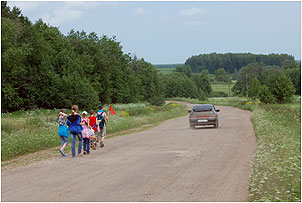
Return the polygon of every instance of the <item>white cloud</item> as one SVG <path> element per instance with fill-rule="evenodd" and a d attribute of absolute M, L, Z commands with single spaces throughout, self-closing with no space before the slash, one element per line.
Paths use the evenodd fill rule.
<path fill-rule="evenodd" d="M 145 8 L 140 7 L 139 7 L 135 9 L 135 13 L 138 14 L 144 14 L 148 12 L 144 9 Z"/>
<path fill-rule="evenodd" d="M 14 6 L 19 7 L 23 14 L 23 12 L 28 12 L 33 10 L 40 6 L 41 3 L 37 1 L 32 2 L 28 1 L 20 1 L 12 2 L 8 1 L 8 7 L 9 5 L 12 9 Z"/>
<path fill-rule="evenodd" d="M 204 13 L 205 13 L 205 10 L 200 8 L 193 7 L 189 9 L 184 9 L 180 11 L 180 14 L 184 16 L 189 17 L 199 16 Z"/>
<path fill-rule="evenodd" d="M 53 26 L 60 26 L 66 23 L 73 21 L 82 17 L 83 13 L 80 9 L 83 9 L 82 4 L 84 2 L 64 2 L 64 4 L 62 6 L 55 10 L 51 14 L 47 13 L 45 13 L 42 17 L 43 21 Z"/>

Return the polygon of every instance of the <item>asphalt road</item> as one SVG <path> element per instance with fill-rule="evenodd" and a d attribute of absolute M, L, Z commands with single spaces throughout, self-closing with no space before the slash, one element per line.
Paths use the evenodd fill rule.
<path fill-rule="evenodd" d="M 99 148 L 90 155 L 72 158 L 68 157 L 60 157 L 10 171 L 2 171 L 1 187 L 2 201 L 79 201 L 84 202 L 91 201 L 95 202 L 104 201 L 241 201 L 247 201 L 249 182 L 253 158 L 256 148 L 256 140 L 250 118 L 251 112 L 229 107 L 215 107 L 221 110 L 219 113 L 220 125 L 218 129 L 204 127 L 196 129 L 189 129 L 188 116 L 166 121 L 154 128 L 141 132 L 121 136 L 106 140 L 104 149 Z"/>

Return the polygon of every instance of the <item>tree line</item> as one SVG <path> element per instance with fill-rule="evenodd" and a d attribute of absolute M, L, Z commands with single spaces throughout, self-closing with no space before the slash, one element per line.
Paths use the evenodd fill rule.
<path fill-rule="evenodd" d="M 51 109 L 56 108 L 69 107 L 73 104 L 77 104 L 82 108 L 94 108 L 100 104 L 119 103 L 131 103 L 145 101 L 156 103 L 164 97 L 160 89 L 160 84 L 158 72 L 152 65 L 143 59 L 139 59 L 123 53 L 121 44 L 117 41 L 115 37 L 110 38 L 106 36 L 99 37 L 93 32 L 88 34 L 83 31 L 79 31 L 71 30 L 66 37 L 55 27 L 50 26 L 40 20 L 33 24 L 25 17 L 21 13 L 20 9 L 15 7 L 11 9 L 7 6 L 7 2 L 1 1 L 1 52 L 2 50 L 1 61 L 2 69 L 1 80 L 2 112 L 8 112 L 23 109 L 44 108 Z"/>
<path fill-rule="evenodd" d="M 290 102 L 294 94 L 301 95 L 301 64 L 294 61 L 287 61 L 281 66 L 268 66 L 263 63 L 252 63 L 242 68 L 239 72 L 239 78 L 236 82 L 232 89 L 233 93 L 237 95 L 245 96 L 254 100 L 258 99 L 262 102 L 267 103 L 285 103 Z"/>
<path fill-rule="evenodd" d="M 198 73 L 204 70 L 208 70 L 210 74 L 214 74 L 216 70 L 220 68 L 224 68 L 228 73 L 233 73 L 240 70 L 243 67 L 249 64 L 254 63 L 264 63 L 265 65 L 269 65 L 282 66 L 285 61 L 294 61 L 294 57 L 287 54 L 274 54 L 264 55 L 260 54 L 242 53 L 228 53 L 224 54 L 213 53 L 209 54 L 202 54 L 188 58 L 185 63 L 191 67 L 193 73 Z"/>

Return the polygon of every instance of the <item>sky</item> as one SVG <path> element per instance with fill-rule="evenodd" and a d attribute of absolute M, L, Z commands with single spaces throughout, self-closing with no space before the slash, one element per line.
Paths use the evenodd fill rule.
<path fill-rule="evenodd" d="M 34 23 L 40 19 L 51 26 L 58 27 L 62 34 L 66 35 L 72 29 L 88 33 L 95 32 L 100 38 L 104 35 L 110 37 L 115 36 L 117 41 L 121 42 L 124 53 L 129 53 L 145 60 L 153 64 L 167 64 L 184 63 L 186 59 L 194 55 L 213 53 L 250 53 L 259 54 L 282 53 L 294 56 L 296 60 L 301 60 L 301 2 L 275 1 L 260 2 L 256 1 L 231 2 L 225 1 L 178 1 L 174 2 L 144 1 L 118 1 L 114 2 L 108 1 L 23 1 L 8 1 L 8 7 L 18 6 L 22 11 L 23 15 L 28 17 Z"/>

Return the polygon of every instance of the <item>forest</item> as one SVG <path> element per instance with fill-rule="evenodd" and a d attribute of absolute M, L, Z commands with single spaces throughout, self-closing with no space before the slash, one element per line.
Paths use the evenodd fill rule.
<path fill-rule="evenodd" d="M 20 9 L 15 7 L 10 9 L 5 1 L 1 1 L 1 6 L 1 49 L 2 53 L 1 60 L 2 71 L 1 80 L 2 112 L 9 112 L 24 109 L 44 108 L 48 109 L 69 107 L 73 104 L 77 104 L 82 108 L 96 108 L 99 104 L 120 103 L 133 103 L 142 101 L 153 102 L 158 99 L 162 98 L 160 89 L 159 76 L 156 69 L 149 63 L 144 60 L 133 57 L 123 53 L 121 44 L 113 37 L 102 36 L 98 37 L 96 33 L 88 33 L 71 30 L 66 37 L 60 32 L 58 28 L 47 25 L 41 19 L 34 24 L 21 14 Z"/>
<path fill-rule="evenodd" d="M 271 54 L 267 55 L 259 54 L 258 55 L 249 53 L 228 53 L 224 54 L 213 53 L 209 54 L 201 54 L 197 56 L 192 56 L 186 60 L 185 64 L 191 66 L 193 73 L 197 73 L 207 69 L 210 73 L 214 73 L 218 68 L 223 68 L 229 73 L 233 73 L 240 70 L 243 67 L 251 63 L 264 63 L 265 65 L 269 65 L 282 66 L 285 61 L 294 61 L 294 57 L 286 54 Z"/>

